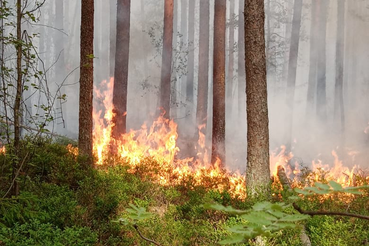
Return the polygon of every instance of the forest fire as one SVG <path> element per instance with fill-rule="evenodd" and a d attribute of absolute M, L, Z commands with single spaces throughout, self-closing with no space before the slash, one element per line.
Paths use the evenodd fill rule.
<path fill-rule="evenodd" d="M 102 166 L 109 155 L 111 149 L 110 144 L 117 146 L 117 154 L 120 161 L 127 163 L 130 167 L 129 172 L 137 172 L 144 167 L 146 176 L 150 176 L 150 179 L 163 185 L 175 185 L 185 182 L 189 177 L 193 177 L 196 184 L 208 185 L 209 188 L 220 190 L 228 190 L 233 197 L 245 198 L 246 194 L 246 187 L 244 175 L 229 172 L 221 168 L 220 160 L 212 166 L 208 159 L 207 149 L 205 145 L 205 137 L 201 130 L 205 125 L 199 126 L 199 136 L 196 156 L 182 159 L 178 158 L 178 154 L 180 150 L 177 144 L 178 135 L 177 130 L 177 124 L 173 121 L 160 116 L 150 125 L 143 124 L 139 130 L 130 130 L 118 140 L 112 140 L 111 135 L 113 125 L 112 120 L 113 115 L 112 110 L 113 109 L 112 100 L 113 78 L 108 81 L 103 81 L 101 85 L 102 91 L 95 89 L 95 98 L 99 99 L 100 104 L 93 107 L 102 109 L 94 112 L 94 152 L 97 158 L 97 164 Z M 335 160 L 335 165 L 333 168 L 319 160 L 312 162 L 313 172 L 307 173 L 304 178 L 306 182 L 302 185 L 301 176 L 302 168 L 300 164 L 293 161 L 293 157 L 292 153 L 285 153 L 286 149 L 282 146 L 280 151 L 271 153 L 270 162 L 272 175 L 278 180 L 277 170 L 279 165 L 283 167 L 293 186 L 299 186 L 308 185 L 323 178 L 327 180 L 334 180 L 345 186 L 355 185 L 354 174 L 358 169 L 356 166 L 351 169 L 344 167 L 342 163 L 338 158 L 337 154 L 333 150 L 332 154 Z"/>

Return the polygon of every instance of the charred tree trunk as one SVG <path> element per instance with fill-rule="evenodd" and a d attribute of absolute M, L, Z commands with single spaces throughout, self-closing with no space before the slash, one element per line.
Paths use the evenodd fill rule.
<path fill-rule="evenodd" d="M 238 114 L 240 121 L 238 122 L 242 123 L 246 120 L 245 113 L 244 111 L 246 106 L 246 99 L 245 88 L 246 84 L 245 77 L 246 79 L 245 70 L 245 47 L 244 40 L 245 42 L 244 33 L 244 0 L 240 0 L 239 3 L 239 9 L 238 32 Z"/>
<path fill-rule="evenodd" d="M 320 7 L 319 16 L 319 28 L 318 37 L 319 39 L 317 51 L 318 52 L 317 71 L 317 78 L 316 99 L 316 111 L 319 121 L 325 121 L 326 117 L 326 34 L 327 16 L 327 12 L 328 0 L 319 0 L 318 3 Z"/>
<path fill-rule="evenodd" d="M 114 80 L 113 97 L 113 111 L 114 115 L 112 120 L 114 125 L 112 131 L 112 135 L 114 139 L 118 140 L 122 134 L 126 133 L 127 100 L 128 80 L 129 56 L 130 27 L 130 8 L 131 0 L 118 0 L 117 11 L 116 45 L 115 60 Z"/>
<path fill-rule="evenodd" d="M 92 115 L 93 111 L 93 70 L 94 42 L 94 0 L 82 0 L 81 11 L 81 26 L 80 49 L 80 86 L 79 109 L 79 134 L 78 143 L 79 153 L 90 156 L 92 165 L 93 133 L 92 135 L 93 123 Z"/>
<path fill-rule="evenodd" d="M 344 60 L 344 49 L 345 17 L 345 0 L 338 0 L 337 5 L 337 30 L 336 53 L 336 73 L 335 92 L 334 115 L 336 121 L 340 120 L 340 132 L 343 133 L 345 126 L 344 104 L 343 95 L 343 82 L 344 68 L 343 64 Z"/>
<path fill-rule="evenodd" d="M 214 165 L 218 158 L 219 158 L 223 166 L 225 164 L 225 49 L 226 27 L 226 0 L 215 0 L 214 29 L 214 34 L 213 77 L 213 116 L 212 139 L 212 150 L 211 161 Z"/>
<path fill-rule="evenodd" d="M 184 112 L 187 118 L 187 108 L 186 101 L 184 97 L 181 98 L 182 91 L 186 93 L 186 87 L 188 68 L 188 51 L 189 47 L 188 42 L 188 11 L 187 4 L 188 0 L 182 0 L 178 0 L 182 3 L 180 8 L 181 12 L 181 18 L 180 22 L 181 26 L 181 40 L 182 38 L 181 47 L 181 57 L 179 60 L 179 70 L 181 71 L 180 80 L 179 93 L 178 93 L 180 96 L 179 101 L 183 101 L 185 103 L 184 111 L 182 106 L 179 111 L 180 112 Z M 193 0 L 189 0 L 190 1 L 195 1 Z"/>
<path fill-rule="evenodd" d="M 209 24 L 210 14 L 209 1 L 200 1 L 200 18 L 199 55 L 198 85 L 197 108 L 197 114 L 196 116 L 198 125 L 207 124 L 207 119 L 208 97 L 208 83 L 209 77 L 208 79 L 209 63 L 209 31 L 210 27 Z M 203 128 L 205 131 L 206 127 Z"/>
<path fill-rule="evenodd" d="M 291 146 L 292 135 L 293 125 L 293 110 L 296 78 L 297 64 L 298 58 L 299 42 L 301 22 L 302 4 L 302 0 L 295 0 L 294 4 L 294 8 L 292 24 L 291 37 L 291 41 L 289 55 L 288 73 L 286 97 L 287 113 L 286 120 L 287 118 L 285 145 L 286 143 L 287 152 L 285 153 L 289 153 Z"/>
<path fill-rule="evenodd" d="M 188 114 L 192 124 L 193 114 L 193 109 L 194 97 L 193 93 L 194 87 L 194 45 L 195 25 L 194 27 L 195 21 L 195 5 L 196 1 L 194 0 L 189 0 L 188 22 L 188 58 L 187 67 L 188 75 L 187 73 L 186 92 L 187 110 L 186 114 Z"/>
<path fill-rule="evenodd" d="M 173 0 L 165 0 L 164 19 L 163 45 L 162 59 L 161 76 L 160 105 L 161 109 L 165 111 L 163 116 L 168 119 L 170 115 L 170 104 L 171 82 L 171 74 L 172 52 L 173 28 Z"/>
<path fill-rule="evenodd" d="M 265 19 L 264 4 L 264 0 L 245 0 L 245 51 L 246 87 L 247 99 L 246 103 L 247 107 L 247 168 L 246 173 L 247 193 L 249 197 L 270 197 L 270 182 L 269 149 L 268 109 L 267 100 L 266 62 L 264 24 Z"/>
<path fill-rule="evenodd" d="M 234 62 L 234 38 L 235 18 L 234 14 L 235 6 L 235 2 L 234 0 L 230 0 L 230 10 L 229 31 L 229 56 L 228 65 L 227 82 L 228 86 L 226 87 L 227 93 L 227 118 L 232 116 L 233 100 L 233 82 Z"/>

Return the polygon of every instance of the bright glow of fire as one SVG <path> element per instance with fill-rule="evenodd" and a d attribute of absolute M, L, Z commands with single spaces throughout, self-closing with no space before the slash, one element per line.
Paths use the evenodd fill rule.
<path fill-rule="evenodd" d="M 244 176 L 237 173 L 233 174 L 222 169 L 222 166 L 219 160 L 212 166 L 208 159 L 208 151 L 205 145 L 205 136 L 201 130 L 207 126 L 203 125 L 198 127 L 199 131 L 199 138 L 195 148 L 197 152 L 195 156 L 183 159 L 179 159 L 177 155 L 180 150 L 177 144 L 178 135 L 177 130 L 177 124 L 173 121 L 160 116 L 151 125 L 143 124 L 139 130 L 130 130 L 118 140 L 113 140 L 111 136 L 113 125 L 112 119 L 113 115 L 112 95 L 114 82 L 112 78 L 110 81 L 104 81 L 100 84 L 99 89 L 95 88 L 95 100 L 93 117 L 94 119 L 94 152 L 97 158 L 97 164 L 102 166 L 108 158 L 111 144 L 117 147 L 117 154 L 119 158 L 130 166 L 130 172 L 134 173 L 139 171 L 142 165 L 153 163 L 158 166 L 157 169 L 163 171 L 153 171 L 145 170 L 145 176 L 150 176 L 151 179 L 163 185 L 173 185 L 180 184 L 186 181 L 189 176 L 193 177 L 196 184 L 202 184 L 215 189 L 221 190 L 228 190 L 234 197 L 245 198 L 246 194 L 246 186 Z M 333 179 L 344 185 L 353 185 L 352 181 L 357 167 L 350 169 L 343 166 L 336 153 L 333 150 L 332 154 L 335 160 L 335 166 L 332 168 L 320 161 L 312 162 L 313 171 L 320 170 L 328 171 L 325 179 L 329 180 Z M 278 166 L 283 166 L 289 179 L 296 181 L 301 172 L 301 167 L 299 163 L 292 161 L 293 157 L 292 153 L 286 153 L 286 149 L 282 146 L 280 151 L 275 153 L 271 153 L 270 159 L 271 167 L 271 174 L 276 178 Z M 319 180 L 319 177 L 313 177 L 311 176 L 307 179 Z"/>

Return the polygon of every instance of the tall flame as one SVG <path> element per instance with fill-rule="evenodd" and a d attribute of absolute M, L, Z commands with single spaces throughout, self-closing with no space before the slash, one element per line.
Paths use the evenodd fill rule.
<path fill-rule="evenodd" d="M 95 100 L 93 117 L 94 119 L 94 152 L 97 158 L 97 165 L 103 165 L 109 154 L 111 144 L 117 147 L 117 154 L 119 158 L 127 163 L 130 167 L 130 172 L 136 172 L 143 163 L 147 163 L 148 159 L 157 164 L 162 171 L 158 171 L 147 173 L 153 180 L 163 185 L 172 185 L 179 184 L 184 181 L 190 176 L 193 177 L 196 184 L 204 184 L 221 191 L 227 189 L 234 197 L 245 198 L 246 190 L 246 186 L 244 177 L 238 173 L 233 173 L 223 170 L 219 159 L 214 165 L 209 164 L 208 151 L 205 144 L 206 139 L 203 130 L 207 125 L 202 125 L 198 127 L 198 142 L 195 147 L 197 152 L 195 156 L 181 159 L 177 156 L 180 150 L 177 144 L 178 135 L 177 130 L 177 124 L 173 121 L 160 116 L 151 125 L 143 124 L 139 130 L 130 130 L 118 139 L 111 139 L 113 123 L 112 121 L 113 115 L 113 109 L 112 98 L 114 81 L 112 77 L 109 81 L 104 81 L 100 84 L 99 88 L 95 88 Z M 300 163 L 294 162 L 292 153 L 286 153 L 286 148 L 282 146 L 280 152 L 272 152 L 270 156 L 271 172 L 273 176 L 277 177 L 277 172 L 279 165 L 284 168 L 288 177 L 292 180 L 297 177 L 301 171 Z M 344 167 L 337 154 L 333 150 L 332 154 L 335 160 L 335 166 L 332 168 L 320 161 L 316 161 L 312 163 L 313 171 L 323 169 L 329 171 L 326 178 L 335 180 L 345 185 L 352 185 L 352 181 L 354 173 L 357 167 L 351 169 Z M 319 177 L 312 177 L 316 180 Z"/>

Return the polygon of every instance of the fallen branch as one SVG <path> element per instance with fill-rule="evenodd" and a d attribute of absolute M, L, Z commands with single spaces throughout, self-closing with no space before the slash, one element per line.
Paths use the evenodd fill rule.
<path fill-rule="evenodd" d="M 138 233 L 141 238 L 155 245 L 160 246 L 161 246 L 160 244 L 154 241 L 143 236 L 139 230 L 137 225 L 135 223 L 133 226 Z"/>
<path fill-rule="evenodd" d="M 311 215 L 311 216 L 320 215 L 328 215 L 333 216 L 331 215 L 345 216 L 358 218 L 362 219 L 369 220 L 369 216 L 367 216 L 356 214 L 349 213 L 343 212 L 322 211 L 308 211 L 304 210 L 297 205 L 298 204 L 293 203 L 293 207 L 302 214 Z"/>

